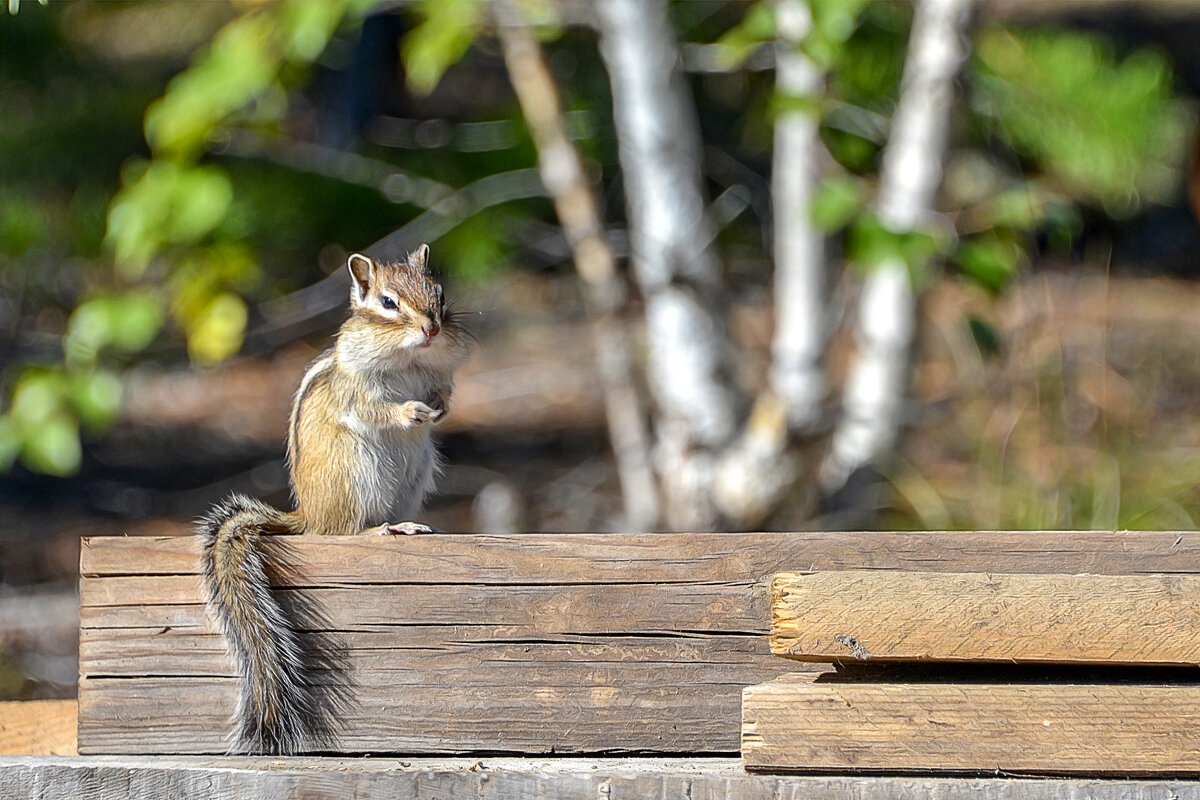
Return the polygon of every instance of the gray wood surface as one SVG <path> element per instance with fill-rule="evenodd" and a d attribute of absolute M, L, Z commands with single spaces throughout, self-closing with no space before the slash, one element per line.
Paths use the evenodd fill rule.
<path fill-rule="evenodd" d="M 418 759 L 150 757 L 111 756 L 103 757 L 0 757 L 0 796 L 8 800 L 63 800 L 67 798 L 102 798 L 110 800 L 336 800 L 353 797 L 357 800 L 529 800 L 534 797 L 561 800 L 842 800 L 979 800 L 1200 800 L 1200 783 L 1194 781 L 1050 780 L 995 777 L 973 778 L 801 776 L 747 774 L 735 758 L 675 759 L 642 758 L 478 759 Z"/>
<path fill-rule="evenodd" d="M 341 752 L 422 753 L 502 752 L 517 753 L 733 753 L 738 751 L 741 689 L 798 667 L 769 654 L 769 582 L 774 572 L 864 568 L 970 572 L 1131 574 L 1200 572 L 1200 533 L 967 533 L 552 534 L 389 537 L 290 537 L 279 597 L 290 608 L 301 598 L 320 605 L 325 620 L 299 626 L 343 650 L 334 670 L 315 673 L 319 682 L 350 687 L 349 702 L 339 710 Z M 231 665 L 201 602 L 196 541 L 191 538 L 85 538 L 82 550 L 79 717 L 80 753 L 221 753 L 236 693 Z"/>

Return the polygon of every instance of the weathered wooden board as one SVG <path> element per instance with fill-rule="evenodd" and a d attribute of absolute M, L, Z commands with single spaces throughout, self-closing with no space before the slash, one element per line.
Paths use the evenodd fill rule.
<path fill-rule="evenodd" d="M 742 756 L 747 769 L 819 772 L 922 772 L 1125 775 L 1200 774 L 1200 685 L 1021 683 L 904 683 L 825 681 L 811 675 L 790 676 L 747 688 L 743 694 Z"/>
<path fill-rule="evenodd" d="M 403 537 L 288 537 L 287 575 L 278 579 L 280 598 L 291 607 L 299 596 L 322 607 L 324 621 L 300 627 L 344 647 L 345 659 L 321 680 L 350 687 L 352 702 L 341 711 L 343 752 L 446 753 L 477 751 L 528 753 L 662 752 L 667 753 L 737 752 L 741 688 L 777 676 L 786 666 L 769 652 L 769 578 L 781 569 L 883 569 L 1091 573 L 1200 572 L 1200 533 L 1014 533 L 865 533 L 458 535 Z M 82 547 L 79 741 L 80 753 L 221 753 L 236 693 L 230 662 L 201 602 L 197 545 L 193 538 L 85 538 Z"/>
<path fill-rule="evenodd" d="M 534 797 L 564 800 L 808 800 L 843 798 L 850 800 L 980 800 L 1167 800 L 1200 800 L 1200 782 L 1177 780 L 1122 780 L 816 776 L 747 774 L 737 758 L 663 759 L 658 758 L 452 759 L 251 758 L 94 756 L 81 758 L 0 758 L 0 798 L 103 798 L 107 800 L 292 800 L 299 798 L 355 798 L 359 800 L 529 800 Z"/>
<path fill-rule="evenodd" d="M 15 702 L 0 702 L 0 755 L 53 755 L 57 756 L 74 755 L 76 750 L 77 707 L 76 700 L 31 700 Z"/>
<path fill-rule="evenodd" d="M 772 653 L 804 661 L 826 662 L 868 660 L 1175 665 L 1200 666 L 1200 575 L 1018 575 L 1008 574 L 851 571 L 777 574 L 772 581 Z"/>

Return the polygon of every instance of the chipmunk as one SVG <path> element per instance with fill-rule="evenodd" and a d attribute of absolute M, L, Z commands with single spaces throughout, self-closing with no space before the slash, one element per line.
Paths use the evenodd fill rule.
<path fill-rule="evenodd" d="M 313 733 L 313 699 L 305 679 L 305 657 L 290 620 L 270 592 L 260 541 L 262 537 L 289 534 L 351 535 L 361 533 L 396 534 L 429 533 L 432 529 L 413 520 L 433 484 L 437 461 L 429 429 L 447 415 L 454 370 L 466 360 L 468 335 L 459 317 L 445 308 L 442 288 L 427 271 L 429 247 L 423 244 L 400 263 L 380 263 L 360 254 L 351 254 L 346 265 L 352 278 L 351 315 L 338 331 L 334 346 L 310 365 L 295 394 L 286 446 L 295 511 L 281 511 L 238 493 L 216 506 L 199 523 L 203 546 L 203 571 L 211 613 L 217 618 L 236 665 L 241 683 L 230 752 L 284 754 L 298 752 Z"/>

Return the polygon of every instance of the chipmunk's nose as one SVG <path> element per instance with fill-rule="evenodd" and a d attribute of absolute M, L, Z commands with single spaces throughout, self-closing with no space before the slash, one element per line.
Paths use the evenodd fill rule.
<path fill-rule="evenodd" d="M 431 339 L 437 336 L 440 332 L 441 328 L 438 322 L 435 320 L 430 319 L 422 325 L 422 331 L 427 338 Z"/>

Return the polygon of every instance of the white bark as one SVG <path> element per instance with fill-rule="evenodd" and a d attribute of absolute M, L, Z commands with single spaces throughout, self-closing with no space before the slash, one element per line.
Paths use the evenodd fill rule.
<path fill-rule="evenodd" d="M 633 269 L 645 302 L 648 337 L 648 381 L 658 407 L 657 469 L 662 479 L 668 525 L 675 527 L 711 528 L 718 522 L 710 497 L 711 450 L 724 446 L 732 437 L 738 425 L 737 397 L 726 373 L 726 338 L 722 322 L 711 306 L 720 289 L 721 267 L 709 246 L 714 234 L 704 212 L 698 122 L 682 73 L 680 53 L 662 0 L 599 0 L 593 5 L 601 36 L 600 48 L 610 79 L 630 230 Z"/>
<path fill-rule="evenodd" d="M 601 33 L 601 51 L 610 76 L 629 221 L 634 273 L 645 297 L 650 338 L 650 381 L 662 413 L 684 420 L 690 436 L 701 445 L 719 445 L 728 440 L 735 427 L 733 395 L 722 380 L 723 325 L 706 303 L 720 287 L 720 264 L 708 245 L 714 236 L 704 212 L 697 119 L 681 72 L 679 52 L 661 0 L 599 0 L 594 7 Z"/>
<path fill-rule="evenodd" d="M 796 431 L 810 428 L 818 419 L 827 387 L 820 359 L 825 347 L 825 295 L 826 273 L 824 235 L 811 223 L 810 204 L 819 176 L 822 147 L 818 134 L 819 120 L 814 110 L 791 110 L 780 114 L 775 124 L 772 178 L 772 198 L 774 207 L 775 317 L 770 384 L 783 403 L 789 426 Z M 783 97 L 816 101 L 824 87 L 824 74 L 797 46 L 811 31 L 812 19 L 807 0 L 778 0 L 775 7 L 779 40 L 776 45 L 776 92 Z"/>
<path fill-rule="evenodd" d="M 973 0 L 921 0 L 916 6 L 898 105 L 882 164 L 877 212 L 883 224 L 895 232 L 912 231 L 930 217 L 941 177 L 941 166 L 955 90 L 954 79 L 967 53 L 966 30 Z M 840 488 L 852 473 L 882 456 L 897 440 L 903 399 L 907 388 L 909 350 L 915 327 L 916 301 L 906 263 L 898 257 L 873 268 L 865 278 L 856 329 L 858 356 L 845 387 L 842 417 L 834 433 L 829 454 L 820 471 L 820 483 L 827 492 Z"/>
<path fill-rule="evenodd" d="M 742 529 L 759 526 L 774 510 L 800 474 L 800 460 L 790 449 L 789 431 L 807 431 L 818 421 L 826 388 L 821 359 L 825 344 L 825 237 L 811 223 L 810 202 L 818 180 L 822 149 L 816 105 L 824 86 L 824 74 L 798 47 L 811 30 L 812 18 L 807 0 L 777 0 L 774 7 L 779 38 L 775 46 L 776 92 L 781 98 L 805 101 L 809 107 L 784 111 L 776 118 L 772 175 L 775 322 L 769 379 L 770 389 L 760 395 L 738 440 L 718 457 L 713 477 L 713 497 L 722 514 Z"/>
<path fill-rule="evenodd" d="M 580 158 L 565 130 L 557 91 L 539 45 L 511 0 L 495 0 L 493 6 L 510 78 L 538 150 L 540 174 L 555 203 L 556 211 L 573 252 L 576 268 L 582 280 L 591 316 L 598 371 L 603 385 L 607 420 L 624 502 L 625 524 L 638 531 L 654 528 L 659 516 L 657 489 L 651 464 L 649 439 L 633 379 L 629 343 L 618 316 L 625 299 L 625 287 L 616 269 L 614 255 L 606 242 L 593 191 Z"/>

